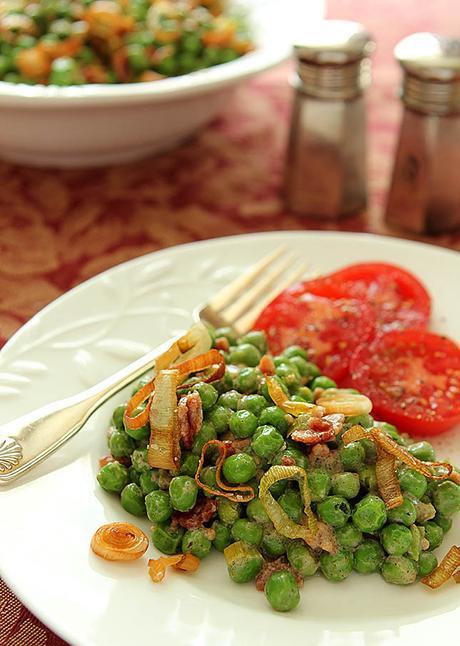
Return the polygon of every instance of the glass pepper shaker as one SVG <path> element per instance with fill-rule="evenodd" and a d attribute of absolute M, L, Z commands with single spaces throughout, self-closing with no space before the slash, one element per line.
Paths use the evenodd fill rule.
<path fill-rule="evenodd" d="M 363 209 L 367 201 L 366 178 L 366 125 L 363 89 L 368 85 L 370 77 L 370 61 L 368 57 L 375 47 L 368 32 L 359 23 L 339 20 L 326 20 L 313 28 L 294 49 L 298 64 L 293 84 L 296 89 L 287 154 L 285 181 L 285 196 L 287 207 L 296 214 L 332 220 Z"/>
<path fill-rule="evenodd" d="M 385 219 L 390 224 L 412 232 L 421 233 L 438 233 L 459 228 L 460 222 L 460 39 L 446 38 L 432 33 L 417 33 L 403 39 L 395 48 L 395 56 L 403 70 L 402 99 L 404 110 L 395 160 L 391 185 L 387 200 Z"/>

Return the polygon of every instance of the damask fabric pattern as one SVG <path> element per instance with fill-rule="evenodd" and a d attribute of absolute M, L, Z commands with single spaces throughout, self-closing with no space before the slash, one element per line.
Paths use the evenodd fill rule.
<path fill-rule="evenodd" d="M 160 248 L 206 238 L 257 231 L 288 229 L 336 229 L 402 235 L 385 227 L 382 217 L 400 111 L 395 95 L 400 73 L 392 61 L 392 49 L 397 40 L 413 31 L 436 30 L 452 33 L 460 28 L 456 0 L 405 0 L 330 0 L 329 16 L 361 20 L 378 39 L 378 48 L 374 58 L 374 84 L 369 93 L 370 153 L 370 207 L 364 218 L 352 217 L 335 224 L 294 217 L 284 209 L 281 194 L 285 145 L 292 93 L 287 79 L 292 68 L 285 66 L 260 76 L 239 89 L 223 114 L 192 141 L 163 156 L 124 166 L 93 170 L 62 171 L 20 168 L 0 161 L 0 346 L 27 320 L 43 306 L 78 283 L 120 262 Z M 60 646 L 65 644 L 27 611 L 0 579 L 0 646 Z M 452 234 L 424 240 L 460 250 L 460 234 Z"/>

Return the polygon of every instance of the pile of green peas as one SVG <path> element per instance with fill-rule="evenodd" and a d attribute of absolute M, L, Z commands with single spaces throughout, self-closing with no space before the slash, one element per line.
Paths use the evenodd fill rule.
<path fill-rule="evenodd" d="M 273 572 L 265 584 L 265 597 L 276 611 L 288 611 L 296 608 L 300 599 L 298 580 L 310 578 L 319 573 L 332 582 L 341 582 L 354 571 L 362 575 L 378 572 L 388 584 L 407 585 L 430 573 L 438 565 L 435 553 L 452 524 L 452 518 L 460 509 L 460 486 L 449 480 L 436 482 L 401 464 L 397 473 L 404 499 L 399 507 L 388 511 L 378 492 L 375 472 L 376 452 L 372 441 L 362 440 L 344 446 L 340 434 L 320 452 L 289 439 L 288 431 L 294 419 L 271 401 L 259 362 L 268 349 L 264 332 L 253 331 L 238 340 L 229 328 L 213 331 L 213 339 L 226 339 L 227 350 L 221 350 L 227 363 L 224 378 L 212 384 L 201 382 L 190 386 L 200 395 L 203 411 L 203 423 L 190 450 L 183 450 L 179 470 L 170 472 L 150 468 L 147 461 L 148 426 L 134 431 L 125 428 L 123 422 L 124 404 L 115 409 L 108 438 L 110 452 L 115 460 L 102 467 L 96 479 L 104 490 L 119 495 L 122 507 L 135 516 L 146 516 L 153 523 L 152 542 L 157 549 L 166 554 L 189 552 L 203 560 L 213 548 L 221 552 L 236 543 L 242 546 L 237 559 L 227 559 L 229 577 L 237 584 L 253 582 L 266 564 L 280 558 L 285 565 L 282 570 Z M 302 540 L 289 540 L 277 532 L 258 496 L 259 480 L 271 466 L 287 462 L 306 469 L 313 509 L 318 519 L 333 529 L 338 548 L 335 553 L 311 550 Z M 227 483 L 250 485 L 256 496 L 244 505 L 216 496 L 216 514 L 203 528 L 187 530 L 173 521 L 176 513 L 193 510 L 196 504 L 212 496 L 198 488 L 194 478 L 204 443 L 216 438 L 243 441 L 240 450 L 226 458 L 221 469 Z M 314 389 L 337 386 L 311 362 L 305 349 L 293 345 L 272 359 L 279 383 L 292 401 L 314 402 Z M 343 431 L 356 423 L 368 428 L 377 426 L 420 460 L 435 460 L 433 446 L 425 441 L 413 442 L 391 425 L 375 421 L 371 415 L 345 418 Z M 285 513 L 296 523 L 302 522 L 303 507 L 298 485 L 292 481 L 279 481 L 269 489 Z M 200 476 L 202 482 L 217 489 L 215 459 L 211 454 Z"/>

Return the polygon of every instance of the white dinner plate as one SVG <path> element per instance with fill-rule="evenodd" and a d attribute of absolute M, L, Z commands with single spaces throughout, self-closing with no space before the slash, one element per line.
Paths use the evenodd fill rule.
<path fill-rule="evenodd" d="M 305 582 L 300 607 L 287 615 L 274 613 L 253 585 L 235 585 L 228 577 L 223 556 L 214 552 L 194 575 L 169 574 L 163 584 L 153 585 L 147 575 L 146 558 L 129 564 L 106 563 L 91 553 L 89 545 L 93 531 L 103 523 L 122 520 L 138 522 L 148 533 L 149 525 L 125 513 L 115 498 L 101 490 L 95 481 L 99 457 L 106 453 L 105 433 L 113 407 L 127 398 L 126 390 L 102 407 L 77 436 L 24 479 L 0 492 L 0 574 L 24 603 L 53 630 L 74 645 L 207 645 L 328 644 L 379 645 L 397 642 L 424 644 L 456 643 L 460 623 L 459 588 L 450 584 L 435 592 L 417 584 L 405 588 L 387 584 L 377 575 L 362 576 L 354 574 L 338 585 L 317 576 Z M 444 249 L 401 240 L 346 233 L 282 232 L 223 238 L 163 250 L 120 265 L 73 289 L 39 313 L 10 340 L 0 354 L 0 403 L 2 423 L 51 400 L 72 394 L 98 381 L 189 324 L 192 308 L 282 241 L 286 243 L 320 273 L 332 270 L 351 262 L 380 260 L 394 262 L 412 271 L 425 282 L 434 300 L 432 328 L 459 341 L 460 315 L 458 302 L 460 255 Z M 442 455 L 460 463 L 460 429 L 443 435 L 434 443 Z M 452 543 L 460 544 L 460 523 L 458 518 L 440 550 L 441 556 Z"/>

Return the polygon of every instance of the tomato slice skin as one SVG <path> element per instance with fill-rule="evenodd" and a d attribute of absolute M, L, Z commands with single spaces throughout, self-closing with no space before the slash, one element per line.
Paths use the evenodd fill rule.
<path fill-rule="evenodd" d="M 444 337 L 422 330 L 403 330 L 390 332 L 378 338 L 369 346 L 360 346 L 353 356 L 350 365 L 350 380 L 352 385 L 370 398 L 373 403 L 373 414 L 378 418 L 396 425 L 400 430 L 416 435 L 435 435 L 451 428 L 460 421 L 460 348 L 452 341 Z"/>
<path fill-rule="evenodd" d="M 281 353 L 287 346 L 297 344 L 307 348 L 311 361 L 315 362 L 326 375 L 340 383 L 348 373 L 348 367 L 351 356 L 360 343 L 365 342 L 373 337 L 375 328 L 375 321 L 372 308 L 364 302 L 355 299 L 333 298 L 326 298 L 309 293 L 296 296 L 290 290 L 286 290 L 275 299 L 260 315 L 253 327 L 266 331 L 270 351 L 274 354 Z"/>
<path fill-rule="evenodd" d="M 333 298 L 344 297 L 362 299 L 371 304 L 375 311 L 378 332 L 383 333 L 398 329 L 427 328 L 431 312 L 431 298 L 426 288 L 413 274 L 398 266 L 386 263 L 358 263 L 344 268 L 317 280 L 300 283 L 292 288 L 293 294 L 299 295 L 306 291 Z"/>

